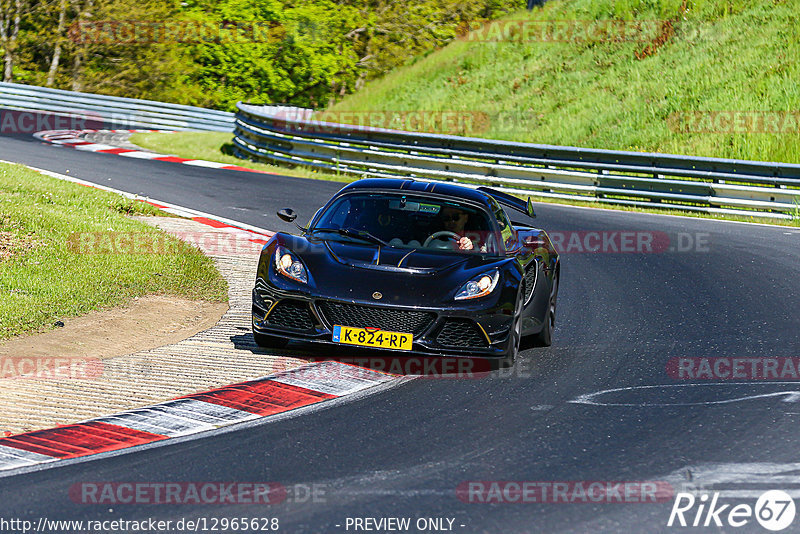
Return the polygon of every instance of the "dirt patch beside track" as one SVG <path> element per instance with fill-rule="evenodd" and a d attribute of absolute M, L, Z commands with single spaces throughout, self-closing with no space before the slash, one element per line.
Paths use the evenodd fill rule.
<path fill-rule="evenodd" d="M 255 346 L 250 329 L 250 297 L 258 256 L 252 252 L 222 250 L 217 245 L 214 250 L 206 250 L 229 284 L 229 309 L 224 305 L 164 297 L 145 297 L 124 308 L 95 313 L 68 321 L 63 328 L 43 334 L 0 342 L 0 436 L 71 423 L 149 405 L 182 396 L 260 377 L 307 363 L 294 351 L 265 351 Z M 218 234 L 221 239 L 230 239 L 230 229 L 217 229 L 187 219 L 142 217 L 144 221 L 177 235 Z M 220 239 L 207 239 L 212 245 L 220 243 Z"/>
<path fill-rule="evenodd" d="M 228 309 L 228 304 L 189 300 L 175 297 L 147 296 L 135 300 L 125 307 L 91 313 L 81 317 L 65 320 L 64 327 L 44 333 L 16 338 L 0 342 L 0 359 L 20 358 L 109 358 L 155 348 L 180 341 L 214 326 Z M 0 377 L 9 378 L 9 372 L 3 372 L 0 365 Z"/>

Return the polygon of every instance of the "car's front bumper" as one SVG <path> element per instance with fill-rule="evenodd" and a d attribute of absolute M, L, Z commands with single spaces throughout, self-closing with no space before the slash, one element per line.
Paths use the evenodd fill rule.
<path fill-rule="evenodd" d="M 451 355 L 460 357 L 503 358 L 511 354 L 511 332 L 514 318 L 507 306 L 475 310 L 474 304 L 468 309 L 460 309 L 457 304 L 449 308 L 402 307 L 368 302 L 346 301 L 285 291 L 262 282 L 252 292 L 252 329 L 258 333 L 291 339 L 323 343 L 336 343 L 332 340 L 333 326 L 338 325 L 410 333 L 414 335 L 412 352 L 385 348 L 375 349 L 405 354 L 414 353 L 430 355 Z"/>

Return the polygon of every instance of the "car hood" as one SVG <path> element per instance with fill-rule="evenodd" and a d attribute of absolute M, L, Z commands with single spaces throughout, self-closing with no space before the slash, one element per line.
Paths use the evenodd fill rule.
<path fill-rule="evenodd" d="M 279 240 L 300 257 L 308 269 L 317 296 L 347 300 L 375 303 L 374 293 L 378 292 L 385 296 L 380 302 L 404 306 L 419 306 L 422 301 L 434 306 L 452 305 L 455 292 L 468 280 L 495 266 L 508 262 L 508 258 L 489 257 L 478 254 L 456 254 L 444 252 L 425 251 L 367 244 L 348 243 L 293 236 Z"/>
<path fill-rule="evenodd" d="M 354 244 L 327 240 L 322 242 L 333 260 L 341 264 L 363 269 L 405 272 L 411 274 L 431 274 L 470 263 L 470 255 L 441 252 L 432 252 L 424 249 L 398 248 L 386 246 Z"/>

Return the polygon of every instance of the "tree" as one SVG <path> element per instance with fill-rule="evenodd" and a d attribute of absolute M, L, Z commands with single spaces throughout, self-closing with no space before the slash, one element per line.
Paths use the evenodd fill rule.
<path fill-rule="evenodd" d="M 62 50 L 64 29 L 66 28 L 67 4 L 67 0 L 60 0 L 58 20 L 56 31 L 56 41 L 54 47 L 54 51 L 51 60 L 47 78 L 45 86 L 51 87 L 54 84 L 56 73 L 58 69 Z"/>
<path fill-rule="evenodd" d="M 301 3 L 294 0 L 0 0 L 0 40 L 4 61 L 4 80 L 18 79 L 27 83 L 107 94 L 168 101 L 232 110 L 238 100 L 262 103 L 283 103 L 317 108 L 324 107 L 344 95 L 358 90 L 364 83 L 422 54 L 447 44 L 475 20 L 496 17 L 521 5 L 515 0 L 480 0 L 472 3 L 459 0 L 305 0 Z M 168 25 L 184 30 L 154 39 L 131 39 L 131 24 L 152 29 Z M 196 25 L 196 34 L 185 33 Z"/>
<path fill-rule="evenodd" d="M 4 61 L 4 68 L 3 81 L 8 82 L 13 81 L 13 67 L 21 21 L 26 7 L 27 3 L 22 0 L 0 0 L 0 45 L 3 49 Z"/>

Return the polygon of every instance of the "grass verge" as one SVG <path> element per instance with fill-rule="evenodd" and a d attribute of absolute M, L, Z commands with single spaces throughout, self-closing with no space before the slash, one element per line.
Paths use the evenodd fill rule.
<path fill-rule="evenodd" d="M 114 194 L 47 177 L 22 166 L 0 164 L 0 249 L 6 253 L 0 255 L 0 340 L 50 327 L 63 318 L 81 315 L 91 311 L 122 305 L 134 298 L 151 294 L 172 295 L 196 300 L 227 301 L 227 284 L 208 257 L 195 248 L 154 228 L 132 219 L 126 215 L 160 215 L 155 207 Z M 82 253 L 70 244 L 70 235 L 88 233 L 123 232 L 166 244 L 164 254 Z"/>

